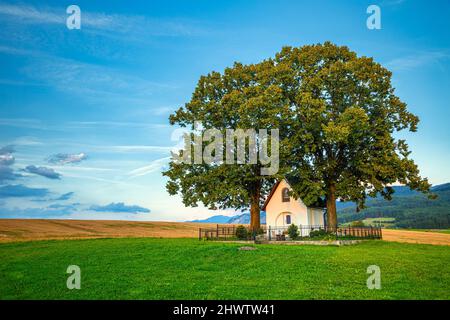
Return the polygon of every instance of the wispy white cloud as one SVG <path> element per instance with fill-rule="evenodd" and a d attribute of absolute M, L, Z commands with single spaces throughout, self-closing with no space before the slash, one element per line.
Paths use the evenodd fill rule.
<path fill-rule="evenodd" d="M 421 67 L 427 65 L 441 62 L 443 60 L 450 58 L 450 54 L 446 52 L 440 51 L 430 51 L 428 52 L 418 52 L 415 54 L 393 59 L 385 64 L 389 69 L 400 71 L 405 70 L 409 70 Z"/>
<path fill-rule="evenodd" d="M 110 104 L 138 106 L 146 106 L 155 93 L 177 90 L 177 85 L 151 80 L 147 78 L 130 74 L 107 64 L 86 63 L 72 59 L 58 57 L 59 53 L 53 42 L 42 39 L 36 40 L 36 28 L 23 28 L 16 26 L 22 24 L 40 24 L 47 25 L 62 24 L 64 28 L 67 15 L 64 7 L 49 7 L 14 4 L 0 3 L 0 17 L 3 27 L 0 31 L 0 53 L 33 58 L 24 60 L 24 65 L 16 72 L 22 78 L 0 79 L 1 84 L 16 86 L 46 86 L 62 92 L 73 94 L 79 98 L 94 105 Z M 155 35 L 161 36 L 192 35 L 197 33 L 197 28 L 191 28 L 189 23 L 167 20 L 154 20 L 148 17 L 118 14 L 93 13 L 82 10 L 82 21 L 83 41 L 67 44 L 69 49 L 77 50 L 94 56 L 99 44 L 98 39 L 105 39 L 109 37 L 118 37 L 127 42 L 134 38 L 143 40 Z M 54 35 L 46 37 L 63 41 L 64 37 L 59 28 L 46 28 L 44 33 Z M 97 56 L 103 59 L 112 56 L 112 52 L 102 52 Z M 91 33 L 95 33 L 95 37 L 88 37 Z"/>
<path fill-rule="evenodd" d="M 37 54 L 36 52 L 29 50 L 18 48 L 12 47 L 10 46 L 0 45 L 0 53 L 8 54 L 13 55 L 33 55 Z"/>
<path fill-rule="evenodd" d="M 22 128 L 35 129 L 45 129 L 45 127 L 41 121 L 37 119 L 23 118 L 0 118 L 0 126 L 9 126 Z"/>
<path fill-rule="evenodd" d="M 13 145 L 26 146 L 41 146 L 44 144 L 38 138 L 31 136 L 23 136 L 21 137 L 15 138 L 12 142 Z"/>
<path fill-rule="evenodd" d="M 51 167 L 62 172 L 108 172 L 115 171 L 116 169 L 100 167 L 93 167 L 75 166 L 53 166 Z"/>
<path fill-rule="evenodd" d="M 386 0 L 381 2 L 381 6 L 397 6 L 402 4 L 407 1 L 405 0 Z"/>
<path fill-rule="evenodd" d="M 47 86 L 52 87 L 60 91 L 74 94 L 85 100 L 98 104 L 106 101 L 113 102 L 123 105 L 138 105 L 145 106 L 154 93 L 163 90 L 175 90 L 177 86 L 157 81 L 151 81 L 138 76 L 131 75 L 109 66 L 82 62 L 71 59 L 63 58 L 50 54 L 54 49 L 51 43 L 43 44 L 42 41 L 34 43 L 35 29 L 10 27 L 21 35 L 11 36 L 11 32 L 3 31 L 0 34 L 3 43 L 0 46 L 0 53 L 35 58 L 27 61 L 27 64 L 17 71 L 29 79 L 0 79 L 0 83 L 18 86 Z M 179 35 L 195 33 L 172 22 L 163 21 L 156 22 L 145 17 L 121 15 L 111 15 L 100 13 L 90 13 L 82 11 L 82 26 L 84 34 L 95 33 L 101 33 L 100 37 L 122 37 L 126 42 L 133 38 L 142 39 L 148 39 L 152 31 L 156 34 Z M 0 4 L 0 19 L 13 25 L 27 23 L 50 24 L 60 23 L 64 25 L 67 15 L 64 8 L 40 8 L 24 5 Z M 98 45 L 98 34 L 91 41 L 86 39 L 80 44 L 76 43 L 76 50 L 87 51 L 94 55 Z M 99 57 L 104 58 L 113 55 L 102 51 Z M 48 30 L 44 33 L 57 32 L 54 30 Z M 165 30 L 173 30 L 157 32 L 161 28 Z M 22 38 L 17 42 L 15 38 Z"/>
<path fill-rule="evenodd" d="M 0 79 L 0 84 L 4 85 L 15 86 L 34 86 L 39 87 L 46 86 L 46 84 L 40 83 L 35 83 L 27 81 L 22 81 L 7 79 Z"/>
<path fill-rule="evenodd" d="M 153 161 L 148 165 L 135 169 L 129 172 L 130 179 L 131 178 L 133 178 L 146 175 L 154 172 L 161 171 L 162 168 L 167 164 L 170 159 L 170 157 L 167 157 L 159 159 Z"/>
<path fill-rule="evenodd" d="M 198 22 L 179 19 L 162 19 L 152 18 L 136 15 L 113 14 L 99 13 L 86 11 L 81 8 L 81 29 L 87 28 L 91 32 L 101 32 L 105 36 L 117 37 L 117 35 L 126 35 L 128 39 L 133 38 L 138 39 L 147 36 L 191 36 L 200 35 L 206 33 L 206 29 L 200 26 Z M 67 16 L 64 7 L 39 7 L 21 4 L 0 4 L 0 15 L 14 19 L 14 23 L 29 24 L 61 24 L 65 25 Z"/>
<path fill-rule="evenodd" d="M 98 177 L 91 174 L 89 175 L 85 175 L 74 173 L 64 173 L 64 177 L 66 178 L 70 178 L 82 180 L 87 181 L 93 181 L 105 184 L 103 185 L 97 185 L 96 187 L 96 191 L 103 189 L 107 186 L 107 187 L 116 186 L 121 186 L 128 189 L 133 188 L 139 188 L 143 186 L 141 185 L 135 184 L 127 182 L 121 179 L 114 180 L 114 179 Z"/>
<path fill-rule="evenodd" d="M 62 145 L 76 147 L 81 148 L 90 152 L 113 153 L 149 153 L 166 154 L 170 154 L 170 151 L 174 148 L 170 146 L 146 145 L 93 145 L 80 143 L 76 143 L 66 142 L 63 141 L 59 143 L 53 142 L 52 145 Z"/>
<path fill-rule="evenodd" d="M 50 86 L 62 92 L 67 92 L 76 95 L 85 100 L 96 102 L 110 102 L 115 101 L 122 104 L 125 103 L 136 105 L 145 105 L 156 91 L 175 90 L 177 86 L 147 80 L 140 77 L 127 74 L 110 67 L 76 61 L 71 59 L 66 59 L 54 57 L 46 57 L 34 61 L 21 69 L 21 72 L 29 78 L 42 84 Z"/>
<path fill-rule="evenodd" d="M 107 146 L 103 147 L 103 149 L 110 150 L 116 152 L 124 152 L 128 153 L 131 152 L 156 152 L 169 153 L 172 148 L 172 147 L 163 146 L 141 145 L 123 145 L 121 146 Z"/>
<path fill-rule="evenodd" d="M 32 56 L 37 59 L 30 60 L 27 64 L 17 71 L 26 76 L 29 80 L 0 79 L 0 83 L 8 85 L 23 86 L 46 86 L 54 88 L 62 92 L 70 93 L 78 96 L 83 99 L 98 103 L 116 101 L 122 104 L 125 103 L 135 105 L 145 106 L 154 93 L 162 91 L 168 91 L 177 89 L 177 85 L 147 80 L 141 77 L 128 74 L 111 67 L 89 63 L 82 62 L 70 59 L 53 56 L 36 51 L 30 50 L 17 49 L 9 46 L 0 46 L 0 52 L 13 55 Z"/>
<path fill-rule="evenodd" d="M 168 124 L 162 123 L 152 123 L 139 121 L 73 121 L 52 123 L 34 118 L 0 118 L 0 126 L 6 126 L 30 129 L 61 131 L 69 131 L 75 129 L 92 129 L 94 128 L 98 130 L 99 127 L 108 127 L 112 128 L 125 127 L 132 129 L 167 129 L 172 127 Z M 12 144 L 35 145 L 45 143 L 34 137 L 24 136 L 25 137 L 20 137 L 13 141 Z M 58 144 L 58 141 L 52 140 L 54 141 L 46 141 L 46 143 Z M 78 146 L 89 146 L 89 145 L 81 143 L 77 143 Z M 67 141 L 59 141 L 59 143 L 65 144 L 69 142 Z"/>
<path fill-rule="evenodd" d="M 151 112 L 155 115 L 166 115 L 168 114 L 175 109 L 173 106 L 171 107 L 160 107 L 152 109 Z"/>
<path fill-rule="evenodd" d="M 109 121 L 100 120 L 96 121 L 70 121 L 63 126 L 70 128 L 98 128 L 99 126 L 106 127 L 124 127 L 136 128 L 159 129 L 172 127 L 168 124 L 154 123 L 143 122 L 119 121 Z"/>
<path fill-rule="evenodd" d="M 0 14 L 12 17 L 19 20 L 17 22 L 26 23 L 63 23 L 65 20 L 64 14 L 63 16 L 64 11 L 58 14 L 56 10 L 48 11 L 50 10 L 40 10 L 32 6 L 26 5 L 17 5 L 2 3 L 4 4 L 0 4 Z"/>
<path fill-rule="evenodd" d="M 52 155 L 48 158 L 48 162 L 50 163 L 63 165 L 65 164 L 69 164 L 78 163 L 86 159 L 87 159 L 87 154 L 82 152 L 78 154 L 70 154 L 60 153 Z"/>

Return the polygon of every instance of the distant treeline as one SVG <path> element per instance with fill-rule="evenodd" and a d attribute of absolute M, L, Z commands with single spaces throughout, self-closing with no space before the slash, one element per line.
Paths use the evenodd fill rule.
<path fill-rule="evenodd" d="M 367 208 L 357 213 L 355 209 L 354 205 L 344 204 L 338 205 L 338 221 L 342 223 L 371 218 L 390 217 L 395 218 L 394 227 L 405 228 L 427 228 L 435 229 L 450 228 L 450 184 L 444 184 L 432 188 L 433 193 L 437 194 L 438 198 L 434 200 L 430 200 L 426 196 L 410 190 L 406 187 L 394 187 L 396 192 L 391 201 L 387 201 L 381 198 L 368 199 L 367 204 Z"/>

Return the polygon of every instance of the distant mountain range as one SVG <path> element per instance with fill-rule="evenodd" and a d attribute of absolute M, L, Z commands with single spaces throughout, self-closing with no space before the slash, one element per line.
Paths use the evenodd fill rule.
<path fill-rule="evenodd" d="M 432 192 L 436 194 L 438 198 L 434 200 L 430 200 L 426 196 L 405 186 L 393 186 L 395 192 L 391 201 L 384 200 L 381 196 L 367 199 L 366 204 L 367 208 L 358 213 L 355 204 L 351 202 L 337 202 L 338 218 L 339 222 L 343 223 L 370 218 L 376 218 L 383 217 L 396 218 L 392 226 L 406 228 L 450 228 L 450 182 L 432 187 Z M 232 216 L 216 215 L 203 220 L 194 220 L 190 222 L 216 223 L 221 224 L 250 224 L 250 215 L 248 212 Z M 261 211 L 261 223 L 266 223 L 266 213 Z"/>
<path fill-rule="evenodd" d="M 207 223 L 228 224 L 249 224 L 250 222 L 250 213 L 245 213 L 239 214 L 232 216 L 228 216 L 220 215 L 212 216 L 206 219 L 200 220 L 193 220 L 188 222 L 192 222 Z M 263 210 L 260 215 L 261 219 L 261 223 L 264 224 L 266 223 L 266 214 Z"/>
<path fill-rule="evenodd" d="M 218 215 L 214 215 L 216 216 L 212 216 L 206 219 L 201 220 L 197 220 L 187 221 L 188 222 L 207 223 L 214 223 L 225 224 L 229 221 L 231 217 L 230 216 Z"/>

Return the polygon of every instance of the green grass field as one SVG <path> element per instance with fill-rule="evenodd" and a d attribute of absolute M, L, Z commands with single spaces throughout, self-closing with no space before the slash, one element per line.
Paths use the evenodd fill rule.
<path fill-rule="evenodd" d="M 374 241 L 353 246 L 341 247 L 258 245 L 256 251 L 239 251 L 240 244 L 203 242 L 193 239 L 172 239 L 129 238 L 123 239 L 74 240 L 62 241 L 42 241 L 4 244 L 0 244 L 0 299 L 7 299 L 450 299 L 450 247 L 393 243 Z M 66 286 L 66 268 L 70 265 L 78 265 L 81 269 L 81 290 L 68 290 Z M 368 276 L 366 272 L 368 265 L 378 265 L 381 269 L 381 290 L 369 290 L 365 284 Z"/>

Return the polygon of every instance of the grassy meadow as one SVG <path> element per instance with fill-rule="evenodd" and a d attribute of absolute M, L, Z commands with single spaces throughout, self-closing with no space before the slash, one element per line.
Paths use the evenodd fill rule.
<path fill-rule="evenodd" d="M 58 240 L 6 243 L 0 244 L 0 299 L 450 299 L 450 247 L 375 241 L 371 241 L 352 246 L 338 247 L 271 245 L 257 245 L 257 251 L 239 251 L 240 244 L 232 243 L 204 242 L 192 239 L 118 238 L 116 239 Z M 366 272 L 368 265 L 378 265 L 381 269 L 381 290 L 369 290 L 365 284 L 368 276 Z M 66 270 L 69 265 L 78 265 L 81 269 L 81 290 L 69 290 L 66 286 L 67 277 Z"/>

